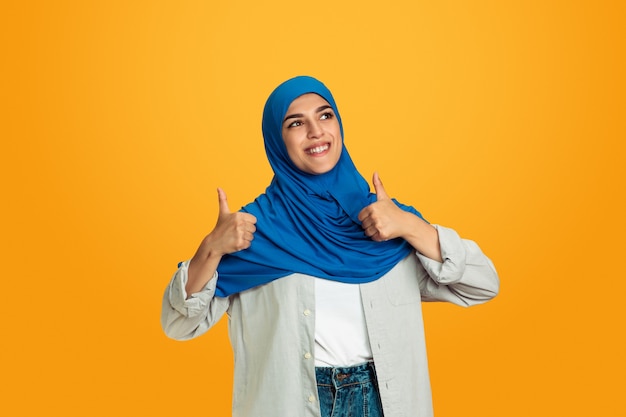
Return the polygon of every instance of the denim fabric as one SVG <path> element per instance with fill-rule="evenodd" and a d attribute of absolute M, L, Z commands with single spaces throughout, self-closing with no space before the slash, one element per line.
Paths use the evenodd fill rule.
<path fill-rule="evenodd" d="M 373 361 L 351 367 L 315 367 L 320 407 L 322 417 L 383 417 L 382 406 L 378 389 L 375 369 Z"/>

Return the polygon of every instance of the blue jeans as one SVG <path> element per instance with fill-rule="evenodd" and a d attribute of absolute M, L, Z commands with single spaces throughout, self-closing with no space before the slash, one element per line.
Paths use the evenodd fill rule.
<path fill-rule="evenodd" d="M 316 367 L 316 374 L 320 408 L 322 417 L 383 417 L 383 413 L 374 364 L 372 361 L 351 367 Z"/>

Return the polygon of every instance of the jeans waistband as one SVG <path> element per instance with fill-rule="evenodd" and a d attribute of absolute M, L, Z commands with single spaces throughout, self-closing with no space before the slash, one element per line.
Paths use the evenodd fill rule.
<path fill-rule="evenodd" d="M 344 386 L 355 384 L 366 383 L 371 381 L 376 383 L 376 374 L 374 364 L 374 362 L 367 362 L 349 367 L 315 367 L 317 381 L 317 385 L 335 386 L 337 388 Z"/>

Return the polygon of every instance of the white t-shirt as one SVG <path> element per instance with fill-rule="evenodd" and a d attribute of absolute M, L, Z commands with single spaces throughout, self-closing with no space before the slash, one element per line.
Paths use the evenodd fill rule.
<path fill-rule="evenodd" d="M 344 366 L 351 366 L 372 360 L 372 355 L 361 297 L 359 285 L 342 283 L 324 279 L 315 279 L 315 288 L 316 319 L 315 324 L 315 366 L 329 367 Z"/>

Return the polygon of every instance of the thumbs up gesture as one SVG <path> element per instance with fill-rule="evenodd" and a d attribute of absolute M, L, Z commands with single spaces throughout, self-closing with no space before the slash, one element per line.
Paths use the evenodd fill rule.
<path fill-rule="evenodd" d="M 231 213 L 225 192 L 218 187 L 218 196 L 219 212 L 216 226 L 203 240 L 189 264 L 188 279 L 185 289 L 188 296 L 201 290 L 213 276 L 223 255 L 246 249 L 250 247 L 256 227 L 256 217 L 251 214 L 239 212 Z"/>
<path fill-rule="evenodd" d="M 237 212 L 231 213 L 228 204 L 226 193 L 220 188 L 218 188 L 218 196 L 219 212 L 216 226 L 203 240 L 190 264 L 190 269 L 195 264 L 206 261 L 211 258 L 218 262 L 223 255 L 232 253 L 249 248 L 253 239 L 253 235 L 256 230 L 256 217 L 248 213 Z M 213 266 L 218 267 L 215 261 Z M 215 268 L 208 268 L 212 270 Z"/>
<path fill-rule="evenodd" d="M 253 235 L 256 230 L 256 217 L 248 213 L 237 212 L 231 213 L 228 204 L 226 193 L 220 188 L 218 188 L 218 195 L 219 211 L 217 223 L 213 231 L 207 236 L 205 240 L 210 240 L 212 249 L 216 252 L 214 254 L 224 255 L 246 249 L 250 246 L 253 239 Z"/>
<path fill-rule="evenodd" d="M 373 183 L 377 197 L 377 201 L 364 208 L 359 214 L 358 218 L 361 222 L 366 235 L 375 241 L 384 241 L 398 237 L 403 237 L 404 227 L 408 213 L 399 208 L 392 200 L 387 193 L 376 171 L 373 175 Z"/>

